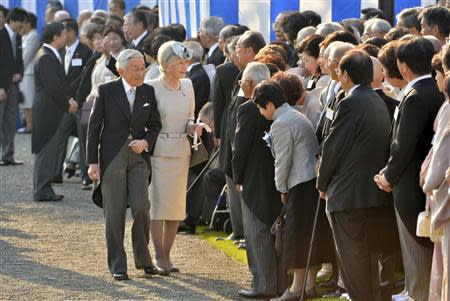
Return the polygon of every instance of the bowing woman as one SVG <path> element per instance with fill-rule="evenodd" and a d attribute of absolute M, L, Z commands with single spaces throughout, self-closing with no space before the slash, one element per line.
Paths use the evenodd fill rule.
<path fill-rule="evenodd" d="M 192 82 L 185 78 L 188 62 L 192 55 L 183 43 L 170 41 L 163 44 L 158 51 L 158 60 L 161 70 L 161 77 L 145 82 L 154 87 L 159 112 L 161 116 L 162 128 L 155 146 L 155 150 L 151 159 L 152 171 L 152 179 L 149 187 L 151 230 L 151 235 L 155 251 L 156 265 L 160 274 L 167 275 L 171 272 L 179 271 L 171 262 L 170 253 L 177 231 L 179 222 L 185 218 L 186 212 L 186 194 L 188 173 L 191 151 L 188 135 L 193 135 L 196 130 L 200 136 L 202 129 L 194 123 L 195 98 Z"/>

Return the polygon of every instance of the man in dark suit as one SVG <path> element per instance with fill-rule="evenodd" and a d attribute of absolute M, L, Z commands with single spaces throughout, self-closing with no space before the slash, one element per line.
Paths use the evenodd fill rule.
<path fill-rule="evenodd" d="M 253 277 L 250 290 L 240 290 L 239 294 L 245 297 L 254 297 L 273 296 L 284 291 L 283 281 L 277 276 L 281 275 L 281 261 L 277 260 L 274 237 L 271 233 L 271 227 L 281 211 L 280 195 L 275 186 L 274 175 L 274 159 L 270 150 L 263 139 L 265 133 L 270 131 L 271 122 L 264 118 L 253 101 L 249 100 L 240 106 L 237 113 L 237 122 L 232 161 L 233 174 L 236 190 L 242 192 L 242 210 L 248 265 Z M 270 78 L 270 71 L 266 65 L 257 62 L 253 62 L 248 64 L 243 74 L 240 85 L 246 99 L 251 97 L 254 88 L 259 83 Z"/>
<path fill-rule="evenodd" d="M 195 98 L 195 117 L 197 118 L 199 112 L 206 102 L 208 102 L 210 93 L 210 81 L 208 76 L 201 63 L 203 55 L 203 49 L 200 43 L 193 41 L 189 41 L 185 43 L 192 52 L 192 57 L 189 65 L 187 71 L 187 76 L 192 82 L 194 90 Z"/>
<path fill-rule="evenodd" d="M 65 74 L 63 65 L 63 61 L 59 54 L 58 49 L 62 48 L 65 44 L 66 35 L 64 26 L 60 23 L 49 23 L 44 29 L 43 38 L 44 44 L 38 53 L 35 65 L 35 72 L 36 94 L 32 109 L 33 118 L 32 147 L 32 151 L 35 155 L 33 186 L 33 201 L 60 201 L 62 197 L 55 194 L 51 185 L 58 167 L 56 158 L 58 154 L 58 148 L 64 136 L 64 132 L 61 126 L 62 121 L 67 114 L 76 112 L 78 106 L 76 102 L 70 98 L 70 86 Z"/>
<path fill-rule="evenodd" d="M 78 25 L 76 21 L 72 19 L 66 19 L 61 22 L 65 26 L 66 32 L 66 44 L 63 62 L 66 76 L 70 86 L 70 97 L 75 99 L 77 90 L 80 84 L 81 80 L 82 71 L 92 53 L 92 51 L 85 45 L 81 43 L 78 37 Z M 84 177 L 86 175 L 87 169 L 85 162 L 85 150 L 84 142 L 81 138 L 80 110 L 73 114 L 67 114 L 64 118 L 61 124 L 63 128 L 65 138 L 61 142 L 59 147 L 58 164 L 58 169 L 55 175 L 57 178 L 62 173 L 64 160 L 66 154 L 68 138 L 71 136 L 77 136 L 80 140 L 80 154 L 81 170 Z M 75 172 L 75 166 L 69 164 L 65 170 L 69 175 L 73 175 Z M 81 107 L 79 101 L 77 101 L 79 109 Z"/>
<path fill-rule="evenodd" d="M 210 16 L 204 19 L 203 19 L 200 25 L 199 36 L 200 41 L 203 47 L 208 50 L 207 58 L 206 63 L 215 65 L 216 67 L 220 65 L 225 61 L 225 57 L 220 49 L 218 40 L 220 31 L 224 27 L 224 23 L 223 19 L 216 16 Z"/>
<path fill-rule="evenodd" d="M 125 226 L 126 209 L 129 205 L 134 220 L 132 230 L 132 241 L 135 265 L 139 269 L 143 269 L 145 277 L 158 273 L 153 265 L 148 248 L 149 238 L 149 211 L 148 188 L 150 172 L 150 155 L 153 149 L 161 127 L 160 117 L 153 88 L 143 83 L 145 75 L 145 64 L 142 54 L 136 50 L 128 49 L 121 52 L 117 59 L 117 69 L 121 76 L 118 80 L 106 83 L 99 86 L 98 96 L 95 100 L 89 122 L 87 148 L 87 162 L 89 166 L 88 173 L 92 180 L 97 181 L 101 180 L 101 185 L 96 188 L 101 189 L 102 201 L 106 223 L 106 238 L 109 269 L 115 280 L 128 280 L 126 255 L 123 242 Z"/>
<path fill-rule="evenodd" d="M 371 240 L 371 225 L 375 222 L 387 206 L 388 200 L 386 194 L 379 190 L 372 180 L 373 175 L 386 160 L 389 141 L 390 120 L 388 110 L 379 96 L 375 93 L 370 85 L 373 77 L 372 63 L 369 55 L 359 50 L 351 50 L 341 59 L 338 73 L 342 87 L 346 93 L 346 97 L 340 101 L 332 122 L 330 132 L 323 144 L 317 184 L 321 197 L 327 200 L 327 210 L 339 258 L 341 275 L 347 290 L 352 300 L 380 300 L 380 290 L 375 279 L 378 279 L 378 269 L 372 269 L 370 265 L 373 250 L 370 244 Z"/>
<path fill-rule="evenodd" d="M 242 77 L 242 73 L 250 62 L 254 61 L 255 57 L 259 50 L 265 46 L 265 41 L 263 37 L 259 32 L 253 31 L 246 31 L 239 39 L 236 45 L 236 65 L 241 71 L 236 78 L 231 96 L 231 100 L 225 113 L 227 118 L 226 123 L 226 127 L 222 128 L 223 134 L 221 135 L 222 139 L 220 146 L 220 163 L 226 174 L 226 179 L 230 201 L 231 220 L 235 237 L 241 237 L 244 235 L 242 222 L 241 201 L 241 192 L 237 191 L 233 180 L 232 159 L 232 154 L 237 121 L 237 113 L 239 106 L 248 100 L 244 95 L 240 87 L 239 82 Z"/>
<path fill-rule="evenodd" d="M 126 39 L 131 43 L 130 46 L 131 49 L 135 49 L 143 53 L 142 47 L 145 39 L 149 34 L 147 30 L 148 24 L 146 16 L 144 12 L 139 10 L 133 10 L 125 15 L 124 20 L 123 29 Z M 120 76 L 115 65 L 117 60 L 112 56 L 107 62 L 107 68 L 113 72 L 116 76 Z"/>
<path fill-rule="evenodd" d="M 394 200 L 403 258 L 408 296 L 417 300 L 428 300 L 428 296 L 433 249 L 433 245 L 428 238 L 420 238 L 416 236 L 416 226 L 418 214 L 425 209 L 426 198 L 419 184 L 419 173 L 422 163 L 429 151 L 434 133 L 433 124 L 437 113 L 444 100 L 444 96 L 439 91 L 437 85 L 431 76 L 431 62 L 434 52 L 433 45 L 427 40 L 421 37 L 415 37 L 400 43 L 397 49 L 397 64 L 402 76 L 408 83 L 402 92 L 403 98 L 398 108 L 395 112 L 391 136 L 392 141 L 390 151 L 390 157 L 385 168 L 374 178 L 380 188 L 386 191 L 392 191 Z"/>
<path fill-rule="evenodd" d="M 382 66 L 380 62 L 377 58 L 371 57 L 373 65 L 373 78 L 372 87 L 383 100 L 386 105 L 388 109 L 391 120 L 392 122 L 394 114 L 394 113 L 397 107 L 400 102 L 394 98 L 390 97 L 384 93 L 382 87 L 383 77 L 383 73 Z"/>
<path fill-rule="evenodd" d="M 2 154 L 0 166 L 15 165 L 23 164 L 19 161 L 15 161 L 14 156 L 14 140 L 16 129 L 16 118 L 18 106 L 18 85 L 22 78 L 24 70 L 22 55 L 21 36 L 18 34 L 21 30 L 27 18 L 27 12 L 20 8 L 14 8 L 8 13 L 7 22 L 4 27 L 0 29 L 0 64 L 1 68 L 0 77 L 0 145 L 2 148 Z"/>

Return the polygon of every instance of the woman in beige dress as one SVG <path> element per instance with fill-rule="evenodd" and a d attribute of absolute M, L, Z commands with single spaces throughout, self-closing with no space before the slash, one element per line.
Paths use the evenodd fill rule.
<path fill-rule="evenodd" d="M 158 61 L 161 68 L 161 77 L 145 82 L 154 87 L 158 108 L 161 118 L 162 128 L 151 159 L 152 171 L 151 182 L 149 188 L 151 228 L 151 236 L 155 250 L 156 266 L 161 275 L 166 275 L 170 272 L 177 272 L 170 259 L 170 251 L 174 241 L 180 221 L 184 219 L 186 214 L 186 196 L 188 172 L 191 150 L 187 135 L 193 135 L 195 131 L 201 134 L 201 128 L 194 123 L 194 112 L 195 102 L 193 86 L 189 79 L 185 79 L 190 53 L 183 43 L 170 41 L 163 44 L 158 51 Z"/>

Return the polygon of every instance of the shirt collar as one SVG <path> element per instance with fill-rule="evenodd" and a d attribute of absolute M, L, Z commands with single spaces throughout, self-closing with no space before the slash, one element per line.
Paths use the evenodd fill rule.
<path fill-rule="evenodd" d="M 199 63 L 201 62 L 198 62 L 194 63 L 188 66 L 187 71 L 188 72 L 190 72 L 194 66 L 201 64 Z"/>
<path fill-rule="evenodd" d="M 76 49 L 77 48 L 79 43 L 79 39 L 77 39 L 72 45 L 68 47 L 66 45 L 66 52 L 70 53 L 74 53 Z"/>
<path fill-rule="evenodd" d="M 10 27 L 7 22 L 6 24 L 5 22 L 5 27 L 11 39 L 14 37 L 15 33 Z"/>
<path fill-rule="evenodd" d="M 52 49 L 52 51 L 60 61 L 61 63 L 61 58 L 59 53 L 57 49 L 50 45 L 50 44 L 45 43 L 42 45 L 50 49 L 51 51 Z"/>
<path fill-rule="evenodd" d="M 144 31 L 140 36 L 132 41 L 132 44 L 136 47 L 142 39 L 146 36 L 148 32 L 146 31 Z"/>
<path fill-rule="evenodd" d="M 212 54 L 219 45 L 219 44 L 217 41 L 215 44 L 211 46 L 208 52 L 208 57 L 211 57 Z"/>
<path fill-rule="evenodd" d="M 413 87 L 416 83 L 422 80 L 427 79 L 433 77 L 429 74 L 428 74 L 416 78 L 408 83 L 402 91 L 402 96 L 404 96 L 408 94 L 409 92 Z"/>
<path fill-rule="evenodd" d="M 361 86 L 360 84 L 353 86 L 346 95 L 351 95 L 357 88 Z"/>
<path fill-rule="evenodd" d="M 126 93 L 128 96 L 128 94 L 131 89 L 136 89 L 132 87 L 131 87 L 124 78 L 122 78 L 122 82 Z"/>
<path fill-rule="evenodd" d="M 334 87 L 334 94 L 337 94 L 338 92 L 341 88 L 341 82 L 339 81 L 337 81 L 336 85 Z"/>
<path fill-rule="evenodd" d="M 284 103 L 282 106 L 278 107 L 276 111 L 274 113 L 272 117 L 272 118 L 274 121 L 278 118 L 282 111 L 289 107 L 290 107 L 288 103 Z"/>

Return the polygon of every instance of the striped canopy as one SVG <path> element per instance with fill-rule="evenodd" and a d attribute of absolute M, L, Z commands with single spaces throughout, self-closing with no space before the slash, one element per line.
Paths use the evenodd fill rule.
<path fill-rule="evenodd" d="M 273 40 L 272 24 L 279 12 L 290 10 L 312 10 L 318 12 L 322 17 L 323 22 L 330 21 L 339 21 L 346 18 L 359 17 L 361 9 L 371 7 L 378 7 L 378 0 L 125 0 L 127 11 L 140 4 L 152 7 L 158 3 L 160 10 L 160 24 L 165 25 L 172 23 L 182 23 L 186 28 L 189 36 L 195 36 L 201 20 L 207 16 L 214 15 L 222 17 L 227 24 L 239 23 L 261 32 L 267 40 Z M 38 15 L 38 29 L 43 27 L 46 0 L 0 0 L 0 4 L 10 8 L 19 6 Z M 64 5 L 65 9 L 70 12 L 72 16 L 76 18 L 79 12 L 86 9 L 90 10 L 101 9 L 107 10 L 108 0 L 60 0 Z M 395 14 L 405 8 L 435 4 L 436 0 L 395 0 Z"/>

